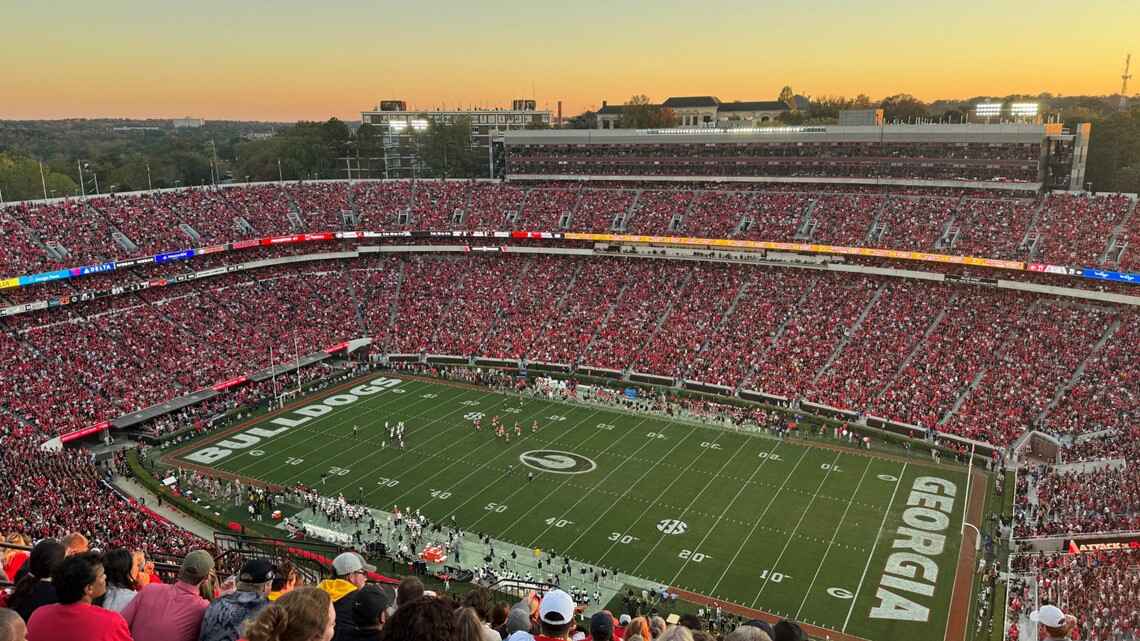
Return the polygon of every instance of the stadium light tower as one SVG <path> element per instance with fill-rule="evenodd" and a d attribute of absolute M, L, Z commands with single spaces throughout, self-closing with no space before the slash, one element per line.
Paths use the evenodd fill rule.
<path fill-rule="evenodd" d="M 988 102 L 986 103 L 978 103 L 975 107 L 975 115 L 980 118 L 985 118 L 988 125 L 990 118 L 1001 116 L 1002 103 L 998 102 Z"/>
<path fill-rule="evenodd" d="M 1033 119 L 1037 117 L 1039 113 L 1039 103 L 1020 102 L 1010 104 L 1010 115 L 1015 118 L 1022 119 Z"/>

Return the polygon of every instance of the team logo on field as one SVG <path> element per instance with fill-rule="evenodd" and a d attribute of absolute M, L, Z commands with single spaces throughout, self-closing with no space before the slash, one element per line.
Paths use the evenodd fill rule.
<path fill-rule="evenodd" d="M 657 529 L 663 533 L 673 535 L 683 534 L 687 529 L 687 524 L 683 521 L 672 519 L 663 519 L 657 523 Z"/>
<path fill-rule="evenodd" d="M 563 474 L 583 474 L 594 470 L 597 466 L 595 462 L 590 459 L 575 453 L 556 450 L 533 450 L 519 454 L 519 459 L 524 465 L 543 472 Z"/>

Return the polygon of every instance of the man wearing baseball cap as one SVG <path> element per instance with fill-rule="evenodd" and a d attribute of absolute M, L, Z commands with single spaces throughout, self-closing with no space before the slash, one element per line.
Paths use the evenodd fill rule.
<path fill-rule="evenodd" d="M 535 636 L 535 641 L 568 641 L 574 625 L 575 604 L 570 595 L 561 590 L 556 589 L 548 592 L 543 596 L 539 606 L 540 634 Z"/>
<path fill-rule="evenodd" d="M 1046 605 L 1030 614 L 1030 620 L 1045 627 L 1046 635 L 1041 641 L 1061 641 L 1069 639 L 1069 635 L 1074 629 L 1076 625 L 1075 617 L 1064 614 L 1058 607 L 1051 605 Z"/>
<path fill-rule="evenodd" d="M 352 614 L 355 601 L 355 592 L 367 583 L 367 572 L 374 572 L 377 568 L 366 563 L 361 555 L 355 552 L 344 552 L 337 556 L 332 562 L 335 578 L 322 581 L 317 587 L 331 596 L 336 614 L 334 641 L 338 641 L 347 637 L 352 627 Z"/>
<path fill-rule="evenodd" d="M 268 596 L 274 576 L 273 565 L 267 558 L 253 558 L 243 563 L 237 578 L 236 591 L 223 596 L 212 603 L 206 610 L 203 618 L 200 641 L 236 641 L 239 637 L 243 623 L 254 616 L 269 603 Z"/>

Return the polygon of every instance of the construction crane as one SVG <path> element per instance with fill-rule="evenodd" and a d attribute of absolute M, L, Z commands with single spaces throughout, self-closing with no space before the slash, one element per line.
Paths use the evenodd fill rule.
<path fill-rule="evenodd" d="M 1124 71 L 1121 77 L 1122 79 L 1122 84 L 1120 102 L 1120 108 L 1123 112 L 1127 107 L 1127 87 L 1128 81 L 1133 76 L 1129 73 L 1130 69 L 1130 61 L 1131 55 L 1129 52 L 1126 56 Z"/>

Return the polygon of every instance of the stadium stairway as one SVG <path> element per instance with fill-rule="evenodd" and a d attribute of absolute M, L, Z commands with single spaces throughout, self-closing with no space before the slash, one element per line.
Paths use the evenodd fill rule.
<path fill-rule="evenodd" d="M 630 286 L 630 282 L 625 282 L 618 294 L 610 303 L 605 315 L 596 328 L 590 340 L 577 356 L 574 365 L 580 365 L 583 355 L 591 353 L 593 345 L 597 338 L 606 327 L 616 308 Z"/>
<path fill-rule="evenodd" d="M 938 426 L 945 425 L 953 417 L 980 383 L 993 364 L 997 361 L 1003 359 L 1007 348 L 1014 339 L 1014 334 L 1018 333 L 1018 329 L 1014 327 L 1003 336 L 1002 344 L 995 351 L 985 365 L 979 369 L 970 383 L 955 400 L 951 407 L 938 422 Z M 1029 317 L 1033 315 L 1041 304 L 1041 300 L 1035 300 L 1026 311 L 1024 316 Z"/>
<path fill-rule="evenodd" d="M 1122 320 L 1116 317 L 1101 337 L 1078 366 L 1069 380 L 1058 386 L 1051 400 L 1036 418 L 1038 422 L 1043 421 L 1069 390 L 1076 386 L 1083 376 L 1087 366 L 1091 360 L 1099 356 L 1105 346 L 1122 326 Z"/>
<path fill-rule="evenodd" d="M 696 361 L 696 357 L 704 352 L 712 338 L 711 337 L 719 334 L 720 330 L 728 323 L 733 316 L 740 300 L 745 296 L 752 282 L 751 277 L 755 274 L 750 274 L 747 278 L 741 285 L 729 306 L 725 311 L 720 321 L 708 334 L 702 342 L 700 347 L 686 363 L 683 370 L 679 372 L 677 377 L 678 381 L 683 381 L 691 368 Z"/>
<path fill-rule="evenodd" d="M 771 339 L 765 346 L 763 351 L 759 354 L 756 362 L 759 363 L 767 352 L 778 342 L 785 332 L 787 325 L 796 316 L 796 311 L 802 308 L 814 291 L 821 279 L 817 278 L 806 288 L 798 300 L 790 307 L 771 337 Z M 756 373 L 757 365 L 753 365 L 749 369 L 741 378 L 734 389 L 734 395 L 738 395 L 745 381 L 750 380 Z"/>
<path fill-rule="evenodd" d="M 888 381 L 876 394 L 873 400 L 877 403 L 916 357 L 926 342 L 946 317 L 948 310 L 954 307 L 958 300 L 958 296 L 956 293 L 940 310 L 920 338 L 916 340 L 907 356 L 899 364 L 894 374 Z"/>
<path fill-rule="evenodd" d="M 842 339 L 838 342 L 826 361 L 814 375 L 811 382 L 814 385 L 819 379 L 831 366 L 846 347 L 851 340 L 860 330 L 864 321 L 869 314 L 871 310 L 882 296 L 887 285 L 885 281 L 879 284 L 874 294 L 867 302 L 860 314 L 850 328 L 845 331 Z"/>

